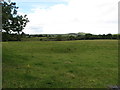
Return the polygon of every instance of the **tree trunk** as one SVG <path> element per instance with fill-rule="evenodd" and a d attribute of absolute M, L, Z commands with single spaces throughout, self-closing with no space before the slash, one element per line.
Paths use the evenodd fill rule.
<path fill-rule="evenodd" d="M 18 30 L 17 41 L 21 41 L 21 39 L 20 32 Z"/>

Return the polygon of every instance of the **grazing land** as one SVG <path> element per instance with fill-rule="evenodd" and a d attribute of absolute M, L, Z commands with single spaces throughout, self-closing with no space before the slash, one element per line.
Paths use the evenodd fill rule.
<path fill-rule="evenodd" d="M 76 41 L 31 41 L 11 42 L 3 42 L 3 88 L 54 88 L 105 88 L 110 85 L 116 85 L 118 80 L 118 41 L 116 40 L 80 40 Z"/>

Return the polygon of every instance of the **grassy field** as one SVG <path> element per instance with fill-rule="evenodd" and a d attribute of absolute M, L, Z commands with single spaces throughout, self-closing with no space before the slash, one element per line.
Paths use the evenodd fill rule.
<path fill-rule="evenodd" d="M 83 40 L 79 41 L 38 41 L 18 42 L 3 42 L 3 88 L 31 88 L 29 87 L 38 88 L 105 88 L 110 85 L 116 85 L 118 80 L 118 45 L 117 40 Z"/>

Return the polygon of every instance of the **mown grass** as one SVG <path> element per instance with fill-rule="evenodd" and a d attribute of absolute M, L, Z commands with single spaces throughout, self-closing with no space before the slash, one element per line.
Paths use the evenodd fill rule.
<path fill-rule="evenodd" d="M 55 88 L 105 88 L 110 85 L 116 85 L 118 80 L 118 47 L 117 40 L 83 40 L 79 41 L 39 41 L 19 42 L 3 42 L 3 88 Z"/>

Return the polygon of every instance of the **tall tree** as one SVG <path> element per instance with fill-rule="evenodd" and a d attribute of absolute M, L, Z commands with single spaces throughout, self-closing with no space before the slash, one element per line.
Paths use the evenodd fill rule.
<path fill-rule="evenodd" d="M 15 2 L 5 2 L 5 0 L 2 4 L 2 29 L 8 34 L 10 34 L 12 32 L 17 32 L 18 36 L 20 35 L 20 31 L 21 33 L 22 31 L 26 25 L 29 21 L 27 17 L 27 15 L 21 16 L 23 15 L 18 15 L 17 12 L 18 7 L 17 7 Z"/>

